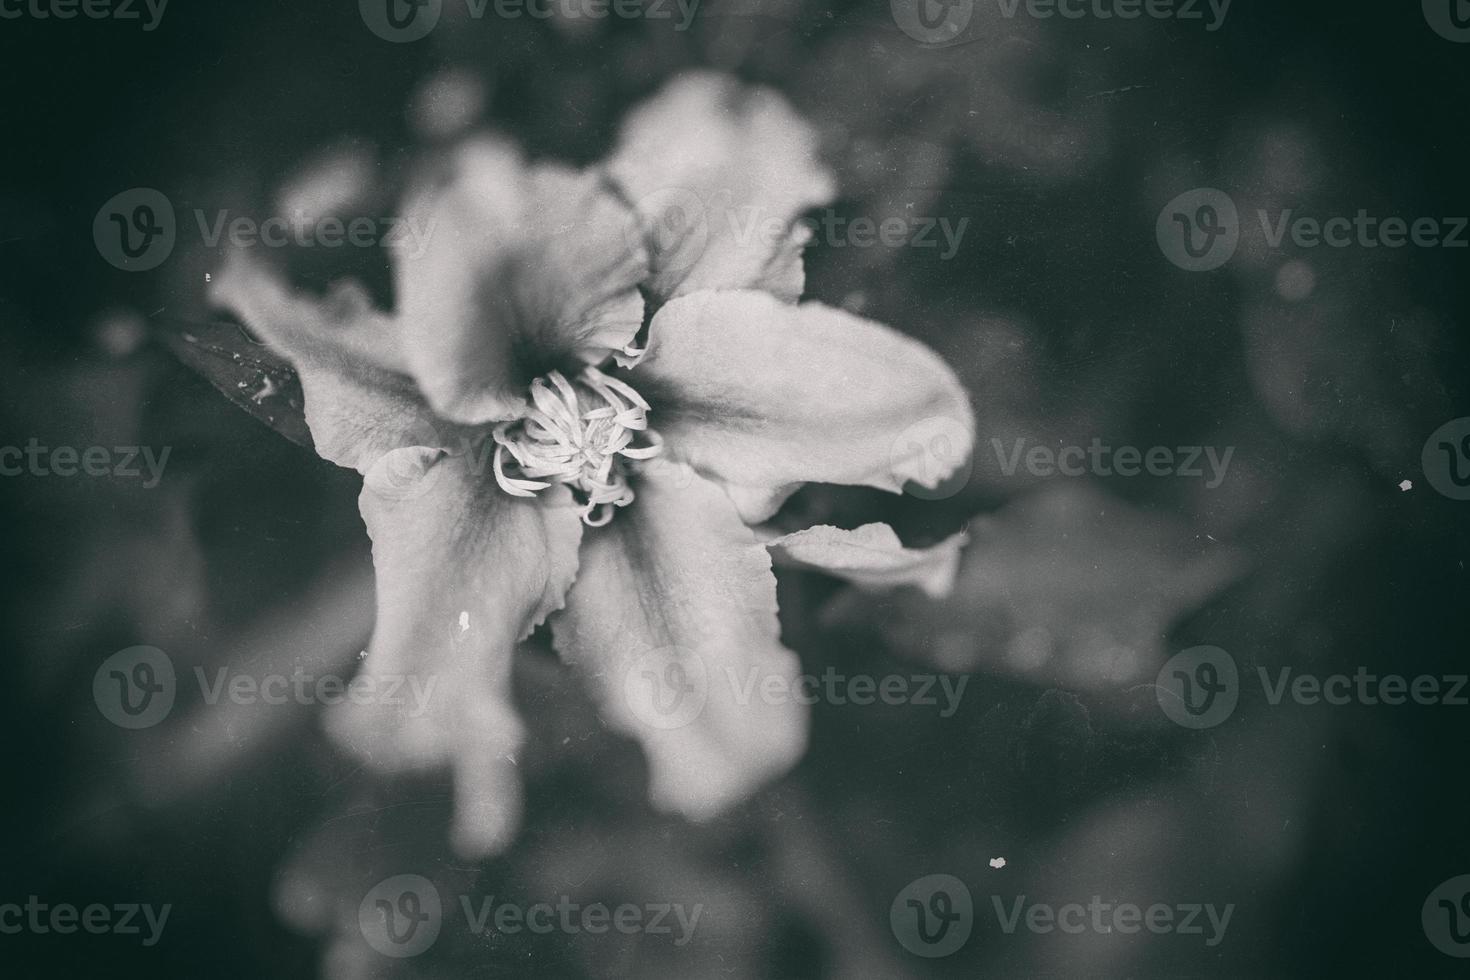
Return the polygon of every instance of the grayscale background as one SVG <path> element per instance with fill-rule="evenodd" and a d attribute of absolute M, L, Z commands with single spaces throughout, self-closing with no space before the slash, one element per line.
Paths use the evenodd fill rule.
<path fill-rule="evenodd" d="M 1 476 L 0 902 L 171 906 L 161 936 L 0 931 L 0 975 L 18 978 L 1109 978 L 1451 977 L 1470 969 L 1469 705 L 1270 695 L 1281 675 L 1433 677 L 1445 696 L 1469 664 L 1470 450 L 1465 99 L 1470 95 L 1470 4 L 1460 0 L 1373 4 L 1234 0 L 1223 16 L 1110 18 L 1006 0 L 702 0 L 689 16 L 471 17 L 457 0 L 419 40 L 389 41 L 372 29 L 374 3 L 170 0 L 160 18 L 36 16 L 51 0 L 0 0 L 0 446 L 168 447 L 162 478 Z M 92 681 L 107 657 L 139 645 L 164 649 L 181 669 L 285 670 L 304 661 L 350 672 L 372 626 L 372 573 L 354 474 L 336 468 L 233 405 L 177 354 L 169 338 L 211 321 L 203 278 L 220 257 L 181 219 L 177 244 L 150 270 L 118 269 L 93 224 L 114 196 L 152 188 L 176 209 L 260 213 L 275 189 L 324 154 L 368 169 L 391 202 L 415 152 L 465 125 L 496 127 L 541 157 L 585 165 L 605 155 L 624 112 L 681 70 L 702 65 L 777 89 L 817 126 L 841 191 L 807 257 L 808 295 L 890 324 L 934 347 L 962 377 L 978 416 L 969 475 L 939 496 L 808 487 L 787 506 L 791 524 L 889 522 L 915 546 L 968 527 L 972 538 L 953 597 L 866 596 L 816 573 L 781 574 L 782 634 L 812 674 L 969 677 L 955 712 L 919 705 L 816 703 L 810 750 L 797 768 L 718 821 L 697 827 L 650 809 L 639 749 L 605 729 L 574 679 L 544 647 L 519 658 L 515 697 L 530 725 L 525 826 L 509 852 L 475 865 L 447 850 L 448 777 L 384 780 L 337 751 L 301 704 L 224 715 L 186 690 L 165 720 L 142 731 L 120 728 L 100 712 Z M 405 872 L 439 875 L 457 899 L 706 904 L 687 945 L 658 936 L 466 931 L 449 907 L 440 940 L 424 955 L 348 965 L 331 954 L 331 903 L 354 904 L 374 882 Z M 1232 453 L 1224 478 L 1060 474 L 1004 465 L 1017 439 L 1029 446 L 1194 447 Z M 1001 926 L 997 909 L 1092 902 L 1232 908 L 1223 936 Z M 1262 231 L 1292 216 L 1434 219 L 1438 240 L 1306 245 Z M 306 289 L 352 274 L 388 300 L 388 264 L 382 249 L 288 250 L 279 258 Z M 964 229 L 953 246 L 857 244 L 851 222 L 896 217 Z M 945 956 L 915 938 L 908 897 L 971 931 Z M 1232 688 L 1213 717 L 1164 709 L 1179 676 Z"/>

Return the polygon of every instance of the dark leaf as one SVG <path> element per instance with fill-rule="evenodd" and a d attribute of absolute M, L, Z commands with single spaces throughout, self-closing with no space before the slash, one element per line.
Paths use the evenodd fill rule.
<path fill-rule="evenodd" d="M 297 444 L 313 450 L 314 444 L 305 420 L 303 394 L 299 379 L 291 365 L 254 340 L 238 325 L 224 321 L 202 322 L 156 319 L 154 323 L 162 324 L 161 338 L 183 362 L 206 378 L 233 403 Z"/>

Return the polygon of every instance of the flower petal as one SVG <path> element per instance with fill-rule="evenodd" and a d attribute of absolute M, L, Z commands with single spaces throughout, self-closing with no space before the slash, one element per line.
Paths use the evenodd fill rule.
<path fill-rule="evenodd" d="M 230 253 L 223 271 L 215 275 L 210 294 L 211 302 L 234 313 L 265 343 L 289 361 L 299 377 L 303 392 L 305 417 L 318 453 L 329 461 L 365 472 L 385 453 L 410 445 L 447 449 L 459 433 L 451 426 L 439 425 L 410 380 L 397 370 L 399 358 L 394 325 L 354 283 L 340 283 L 322 300 L 292 290 L 279 274 L 239 249 Z"/>
<path fill-rule="evenodd" d="M 697 820 L 710 818 L 789 768 L 805 749 L 806 710 L 792 699 L 762 699 L 762 683 L 793 684 L 799 668 L 796 656 L 779 642 L 775 583 L 768 554 L 719 489 L 686 467 L 673 464 L 653 468 L 638 481 L 637 500 L 585 543 L 579 575 L 564 611 L 552 619 L 554 640 L 561 655 L 584 674 L 610 726 L 641 741 L 650 763 L 651 795 L 656 806 Z"/>
<path fill-rule="evenodd" d="M 530 335 L 528 339 L 544 357 L 549 356 L 558 363 L 573 357 L 593 366 L 628 348 L 643 326 L 644 302 L 638 287 L 647 278 L 649 257 L 641 236 L 639 218 L 617 196 L 598 171 L 577 172 L 560 166 L 543 165 L 533 170 L 527 220 L 539 232 L 527 245 L 526 259 L 540 272 L 513 280 Z"/>
<path fill-rule="evenodd" d="M 379 608 L 372 642 L 361 676 L 375 678 L 373 691 L 386 692 L 397 677 L 399 705 L 384 698 L 339 705 L 330 718 L 331 734 L 372 764 L 393 771 L 447 765 L 453 767 L 456 791 L 454 833 L 455 848 L 469 857 L 492 853 L 505 845 L 519 820 L 521 791 L 515 756 L 523 739 L 523 725 L 509 699 L 511 657 L 515 648 L 550 612 L 561 607 L 576 570 L 582 524 L 567 492 L 560 487 L 533 501 L 502 494 L 469 456 L 447 456 L 412 447 L 388 454 L 368 472 L 359 504 L 373 544 Z"/>
<path fill-rule="evenodd" d="M 905 548 L 889 524 L 871 523 L 849 531 L 828 525 L 817 526 L 782 536 L 766 543 L 778 564 L 821 571 L 863 587 L 882 589 L 913 585 L 932 598 L 942 598 L 952 591 L 959 564 L 960 552 L 969 539 L 965 533 L 958 533 L 931 547 L 919 549 Z"/>
<path fill-rule="evenodd" d="M 653 245 L 651 291 L 662 300 L 706 288 L 758 288 L 794 302 L 805 285 L 800 253 L 810 237 L 810 229 L 792 224 L 806 210 L 829 202 L 836 193 L 833 179 L 817 157 L 817 136 L 778 93 L 767 89 L 748 89 L 732 78 L 709 71 L 680 76 L 629 115 L 607 169 L 651 226 Z"/>
<path fill-rule="evenodd" d="M 447 179 L 414 192 L 405 208 L 406 220 L 426 244 L 421 255 L 401 254 L 397 263 L 398 302 L 407 361 L 431 405 L 444 416 L 469 424 L 516 417 L 525 405 L 525 389 L 533 377 L 573 360 L 595 364 L 628 347 L 642 326 L 643 302 L 637 287 L 648 271 L 636 215 L 618 200 L 599 175 L 550 165 L 527 170 L 518 152 L 497 140 L 482 139 L 466 143 L 453 158 Z"/>
<path fill-rule="evenodd" d="M 633 382 L 653 404 L 649 422 L 664 436 L 667 452 L 720 479 L 748 522 L 765 521 L 802 482 L 872 486 L 899 493 L 909 480 L 929 489 L 937 486 L 969 459 L 975 425 L 966 394 L 947 365 L 926 346 L 887 327 L 817 303 L 789 306 L 761 292 L 703 292 L 669 302 L 652 320 L 649 352 L 632 374 Z M 955 435 L 942 452 L 933 449 L 926 434 L 938 424 Z"/>

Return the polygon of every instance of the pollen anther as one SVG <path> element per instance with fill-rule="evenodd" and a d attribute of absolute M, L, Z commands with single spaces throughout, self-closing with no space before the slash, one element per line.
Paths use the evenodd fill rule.
<path fill-rule="evenodd" d="M 589 527 L 608 524 L 617 508 L 629 505 L 636 495 L 628 483 L 624 460 L 645 460 L 660 454 L 663 440 L 647 426 L 648 403 L 629 385 L 588 365 L 572 382 L 556 370 L 532 381 L 530 391 L 532 406 L 523 417 L 498 423 L 492 433 L 496 446 L 492 464 L 497 483 L 507 494 L 529 498 L 558 482 L 570 486 L 583 504 L 581 518 Z"/>

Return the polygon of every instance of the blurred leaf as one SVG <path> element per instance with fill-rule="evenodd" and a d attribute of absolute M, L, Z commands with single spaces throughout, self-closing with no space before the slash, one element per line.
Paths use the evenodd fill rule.
<path fill-rule="evenodd" d="M 955 671 L 981 666 L 1070 687 L 1091 689 L 1136 681 L 1158 669 L 1169 628 L 1240 574 L 1243 560 L 1233 548 L 1196 540 L 1185 521 L 1173 515 L 1140 511 L 1090 485 L 1052 485 L 1008 505 L 995 516 L 974 521 L 953 595 L 937 603 L 911 593 L 894 595 L 891 602 L 875 603 L 872 595 L 847 594 L 836 601 L 828 614 L 842 622 L 877 623 L 898 650 Z"/>

